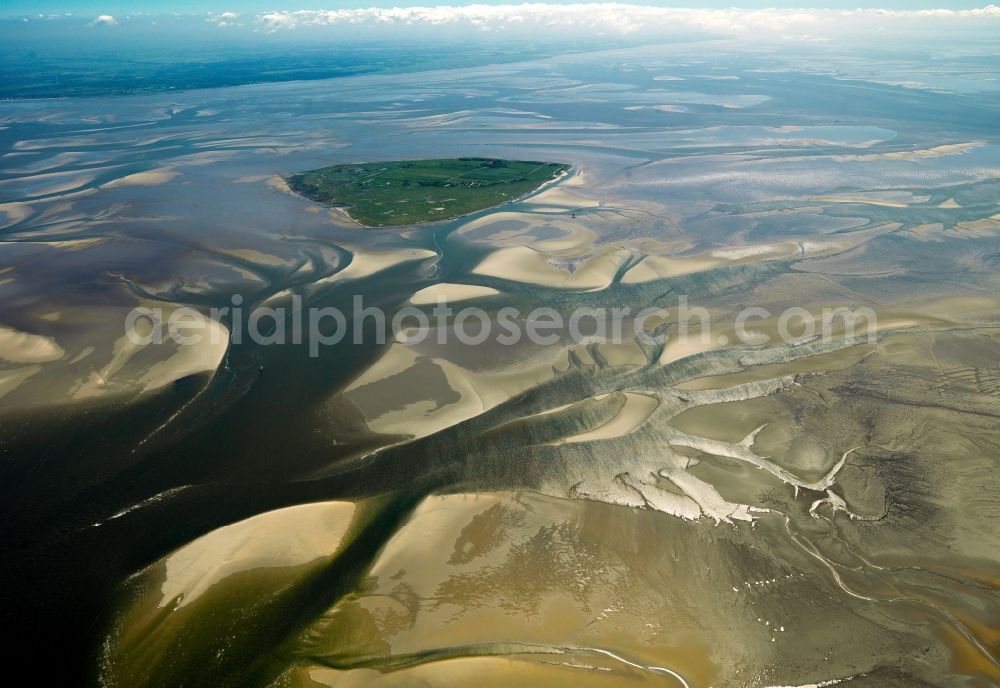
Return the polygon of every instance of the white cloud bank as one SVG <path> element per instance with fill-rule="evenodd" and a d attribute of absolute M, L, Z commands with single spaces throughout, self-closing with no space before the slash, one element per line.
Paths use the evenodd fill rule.
<path fill-rule="evenodd" d="M 110 15 L 100 15 L 90 24 L 93 26 L 117 26 L 118 22 L 114 16 Z"/>
<path fill-rule="evenodd" d="M 577 4 L 526 3 L 522 4 L 280 11 L 257 14 L 256 24 L 268 32 L 311 27 L 363 26 L 382 27 L 450 27 L 494 31 L 541 32 L 566 31 L 605 35 L 637 35 L 691 31 L 742 35 L 795 33 L 805 35 L 831 33 L 842 34 L 861 29 L 865 31 L 940 29 L 943 25 L 964 26 L 985 22 L 1000 27 L 1000 7 L 992 5 L 977 9 L 955 10 L 946 9 L 908 10 L 859 9 L 853 10 L 804 9 L 711 9 L 675 8 L 615 3 Z"/>
<path fill-rule="evenodd" d="M 226 11 L 218 14 L 210 13 L 207 21 L 213 23 L 220 27 L 235 26 L 239 26 L 236 20 L 240 18 L 240 13 L 230 11 Z"/>

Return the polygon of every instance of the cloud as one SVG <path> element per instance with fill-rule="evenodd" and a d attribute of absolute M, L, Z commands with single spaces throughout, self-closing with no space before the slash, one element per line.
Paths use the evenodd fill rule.
<path fill-rule="evenodd" d="M 92 23 L 91 21 L 91 26 L 114 26 L 118 25 L 118 22 L 113 15 L 99 15 Z"/>
<path fill-rule="evenodd" d="M 281 29 L 288 29 L 295 28 L 305 17 L 302 16 L 305 11 L 293 12 L 274 12 L 258 15 L 257 22 L 264 24 L 269 30 L 274 31 Z M 307 22 L 314 25 L 318 23 L 318 18 L 313 18 Z M 336 23 L 329 21 L 323 23 Z"/>
<path fill-rule="evenodd" d="M 871 31 L 898 26 L 902 28 L 934 28 L 941 22 L 981 22 L 985 20 L 1000 20 L 1000 7 L 993 5 L 977 9 L 957 10 L 946 9 L 912 10 L 861 9 L 853 10 L 807 9 L 712 9 L 678 8 L 616 3 L 570 4 L 526 3 L 503 5 L 481 5 L 276 11 L 257 14 L 254 22 L 269 32 L 311 27 L 390 26 L 461 27 L 487 31 L 579 31 L 600 35 L 640 35 L 689 31 L 743 35 L 765 34 L 806 36 L 811 40 L 822 40 L 821 33 L 848 33 L 859 28 Z"/>
<path fill-rule="evenodd" d="M 206 20 L 207 22 L 214 23 L 219 27 L 237 26 L 241 24 L 235 21 L 241 16 L 240 13 L 228 11 L 217 14 L 211 12 Z"/>

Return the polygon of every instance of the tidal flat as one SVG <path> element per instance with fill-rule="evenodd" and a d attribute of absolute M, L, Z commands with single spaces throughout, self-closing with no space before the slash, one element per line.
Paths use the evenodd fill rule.
<path fill-rule="evenodd" d="M 880 60 L 917 78 L 924 64 L 905 55 L 757 52 L 717 40 L 586 53 L 490 66 L 116 97 L 0 102 L 0 541 L 4 619 L 18 631 L 7 649 L 64 685 L 297 687 L 510 685 L 742 687 L 840 685 L 854 687 L 995 686 L 1000 680 L 1000 153 L 997 92 L 977 89 L 961 58 L 939 53 L 960 90 L 879 83 L 869 72 Z M 212 321 L 215 342 L 134 345 L 123 330 L 132 308 L 230 308 L 237 294 L 244 307 L 351 309 L 356 295 L 390 315 L 408 307 L 429 312 L 442 295 L 497 317 L 501 309 L 664 308 L 648 329 L 669 333 L 667 342 L 559 337 L 551 344 L 374 339 L 368 322 L 349 318 L 346 338 L 313 354 L 306 342 L 254 343 L 245 320 Z M 284 180 L 304 170 L 356 163 L 461 158 L 561 161 L 571 173 L 535 194 L 428 225 L 362 230 L 347 217 L 293 193 Z M 876 340 L 843 332 L 789 342 L 777 338 L 779 312 L 867 307 L 879 318 Z M 680 295 L 712 316 L 706 339 L 677 332 Z M 748 306 L 769 311 L 750 323 L 762 343 L 738 342 L 735 317 Z"/>

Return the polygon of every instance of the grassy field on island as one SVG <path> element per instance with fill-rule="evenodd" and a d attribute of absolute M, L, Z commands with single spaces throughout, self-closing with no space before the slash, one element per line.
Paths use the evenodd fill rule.
<path fill-rule="evenodd" d="M 380 227 L 408 225 L 450 219 L 498 205 L 525 195 L 554 178 L 568 168 L 566 164 L 479 158 L 459 158 L 350 164 L 322 168 L 290 177 L 289 184 L 292 189 L 312 200 L 325 204 L 345 207 L 353 219 L 367 227 Z"/>

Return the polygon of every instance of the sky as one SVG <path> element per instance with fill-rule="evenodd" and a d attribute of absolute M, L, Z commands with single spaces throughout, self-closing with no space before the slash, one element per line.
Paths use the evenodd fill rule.
<path fill-rule="evenodd" d="M 51 50 L 108 49 L 114 44 L 169 43 L 178 48 L 195 43 L 245 43 L 264 40 L 291 43 L 356 40 L 533 39 L 664 41 L 677 38 L 726 37 L 750 41 L 813 42 L 833 41 L 911 47 L 927 40 L 946 40 L 958 45 L 975 40 L 995 46 L 1000 40 L 1000 6 L 970 2 L 971 6 L 947 6 L 953 0 L 867 0 L 878 4 L 858 9 L 866 0 L 708 0 L 697 6 L 683 0 L 671 5 L 649 0 L 626 0 L 622 3 L 546 0 L 525 4 L 512 0 L 480 0 L 476 2 L 421 0 L 179 0 L 173 3 L 148 0 L 0 0 L 0 7 L 7 15 L 0 23 L 0 52 L 5 45 L 17 50 L 36 43 Z"/>
<path fill-rule="evenodd" d="M 120 15 L 138 12 L 157 14 L 201 14 L 212 12 L 260 13 L 283 10 L 320 9 L 330 10 L 352 8 L 487 4 L 492 5 L 513 3 L 517 0 L 477 0 L 473 3 L 459 0 L 174 0 L 0 0 L 0 16 L 11 16 L 70 13 L 81 16 Z M 963 9 L 977 8 L 989 4 L 989 0 L 679 0 L 672 2 L 631 0 L 637 4 L 674 7 L 707 8 L 771 8 L 775 7 L 794 8 L 800 7 L 842 9 L 853 9 L 861 7 L 900 10 L 914 10 L 934 8 Z M 553 4 L 564 4 L 557 1 L 547 0 Z"/>

